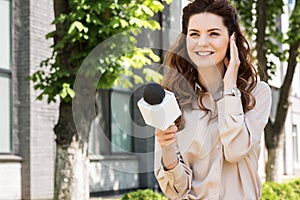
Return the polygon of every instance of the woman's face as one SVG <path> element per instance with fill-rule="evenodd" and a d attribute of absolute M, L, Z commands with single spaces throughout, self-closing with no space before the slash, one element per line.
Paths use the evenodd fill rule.
<path fill-rule="evenodd" d="M 224 67 L 224 60 L 229 42 L 229 36 L 227 28 L 223 23 L 222 17 L 211 13 L 199 13 L 191 16 L 189 20 L 187 36 L 187 51 L 190 58 L 199 69 L 207 67 L 217 66 L 219 69 Z"/>

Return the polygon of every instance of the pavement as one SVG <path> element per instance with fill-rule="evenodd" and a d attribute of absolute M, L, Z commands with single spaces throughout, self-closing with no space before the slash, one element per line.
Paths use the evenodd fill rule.
<path fill-rule="evenodd" d="M 120 200 L 122 196 L 123 195 L 108 195 L 110 196 L 96 197 L 91 197 L 90 200 Z"/>

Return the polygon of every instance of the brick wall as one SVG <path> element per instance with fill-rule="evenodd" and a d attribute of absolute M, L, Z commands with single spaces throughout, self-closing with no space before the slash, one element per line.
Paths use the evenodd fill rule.
<path fill-rule="evenodd" d="M 57 121 L 58 117 L 58 104 L 50 103 L 52 104 L 47 104 L 46 98 L 42 101 L 37 101 L 36 98 L 39 92 L 34 90 L 32 82 L 30 82 L 30 126 L 31 130 L 30 139 L 30 154 L 31 194 L 31 199 L 52 199 L 54 187 L 54 172 L 55 144 L 53 128 Z M 51 24 L 54 18 L 53 5 L 53 1 L 45 0 L 30 0 L 30 72 L 31 74 L 36 71 L 41 61 L 51 56 L 52 50 L 49 48 L 53 41 L 45 39 L 45 35 L 55 29 Z"/>
<path fill-rule="evenodd" d="M 8 155 L 1 155 L 0 164 L 0 200 L 16 200 L 21 199 L 21 161 L 20 157 Z"/>
<path fill-rule="evenodd" d="M 52 44 L 52 40 L 46 40 L 45 35 L 55 28 L 51 24 L 54 17 L 53 8 L 53 1 L 45 0 L 11 0 L 13 13 L 12 18 L 12 42 L 13 46 L 12 59 L 13 63 L 12 67 L 13 121 L 13 154 L 21 156 L 13 161 L 3 161 L 0 155 L 0 172 L 1 176 L 0 183 L 0 195 L 6 190 L 5 195 L 7 195 L 5 200 L 12 199 L 38 199 L 40 200 L 53 199 L 54 173 L 55 145 L 53 128 L 58 118 L 58 104 L 47 104 L 46 99 L 37 102 L 36 98 L 39 93 L 33 89 L 33 83 L 27 79 L 39 66 L 40 62 L 51 55 L 50 45 Z M 128 168 L 135 172 L 139 171 L 139 164 L 145 165 L 152 169 L 152 160 L 143 157 L 129 156 L 111 156 L 101 157 L 101 156 L 91 160 L 90 167 L 90 186 L 91 192 L 96 192 L 136 188 L 140 186 L 151 186 L 153 180 L 153 174 L 146 174 L 140 177 L 139 173 L 127 173 Z M 141 177 L 145 181 L 141 182 Z M 140 148 L 136 145 L 136 149 Z M 151 149 L 154 147 L 146 147 Z"/>
<path fill-rule="evenodd" d="M 13 50 L 12 57 L 13 61 L 12 66 L 13 100 L 13 135 L 14 141 L 13 148 L 14 152 L 22 157 L 23 161 L 22 162 L 21 173 L 22 179 L 20 176 L 21 181 L 24 181 L 21 184 L 22 196 L 27 198 L 30 194 L 30 169 L 29 140 L 30 131 L 29 118 L 30 115 L 29 110 L 29 83 L 25 80 L 29 75 L 29 6 L 29 0 L 15 0 L 12 5 L 12 11 L 13 15 L 12 20 L 12 29 L 13 27 L 12 35 L 13 41 L 12 39 Z"/>
<path fill-rule="evenodd" d="M 53 1 L 43 0 L 15 0 L 13 7 L 13 26 L 14 32 L 13 47 L 14 51 L 13 56 L 13 72 L 14 116 L 14 134 L 18 138 L 15 143 L 15 150 L 17 154 L 20 154 L 23 160 L 22 165 L 22 199 L 53 199 L 54 175 L 54 159 L 55 147 L 53 127 L 56 123 L 58 116 L 58 104 L 52 104 L 48 105 L 46 99 L 37 102 L 36 98 L 39 93 L 33 89 L 33 83 L 26 78 L 33 73 L 38 68 L 41 61 L 47 58 L 51 55 L 51 51 L 50 46 L 53 42 L 45 39 L 45 35 L 55 28 L 50 24 L 54 18 L 53 9 Z"/>

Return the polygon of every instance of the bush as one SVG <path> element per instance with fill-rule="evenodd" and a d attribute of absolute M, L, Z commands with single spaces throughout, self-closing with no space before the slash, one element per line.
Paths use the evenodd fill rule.
<path fill-rule="evenodd" d="M 266 182 L 263 183 L 262 188 L 262 193 L 261 200 L 300 200 L 300 180 L 297 180 L 286 183 Z M 139 190 L 127 193 L 122 196 L 121 200 L 168 200 L 165 196 L 155 192 L 149 189 L 144 189 L 146 190 Z"/>
<path fill-rule="evenodd" d="M 300 200 L 300 180 L 299 180 L 287 183 L 285 183 L 267 182 L 263 183 L 262 188 L 262 195 L 261 200 Z"/>
<path fill-rule="evenodd" d="M 121 200 L 167 200 L 167 198 L 162 195 L 155 192 L 149 189 L 144 189 L 146 190 L 139 190 L 127 193 L 122 196 Z"/>

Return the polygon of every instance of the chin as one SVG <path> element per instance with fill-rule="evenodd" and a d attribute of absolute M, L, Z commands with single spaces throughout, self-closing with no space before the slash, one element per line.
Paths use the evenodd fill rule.
<path fill-rule="evenodd" d="M 215 63 L 211 62 L 197 62 L 196 65 L 198 69 L 209 68 L 213 67 L 217 67 L 217 65 Z"/>

